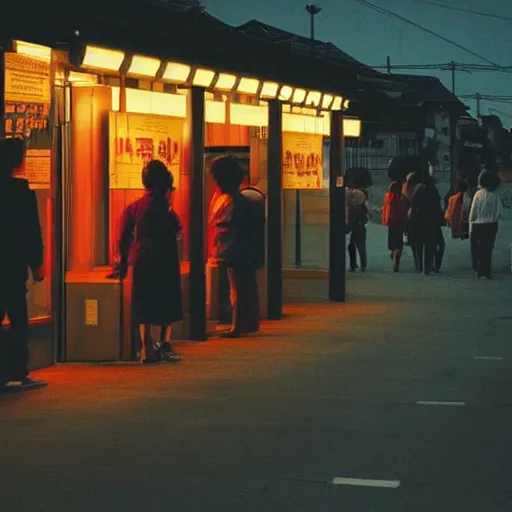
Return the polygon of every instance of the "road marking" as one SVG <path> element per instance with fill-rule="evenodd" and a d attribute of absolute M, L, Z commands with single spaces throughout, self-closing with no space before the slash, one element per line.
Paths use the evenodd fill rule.
<path fill-rule="evenodd" d="M 473 358 L 473 359 L 478 360 L 483 360 L 496 361 L 500 361 L 504 360 L 504 357 L 488 356 L 478 356 Z"/>
<path fill-rule="evenodd" d="M 332 482 L 335 485 L 339 485 L 358 486 L 367 487 L 386 488 L 395 489 L 399 487 L 401 483 L 399 480 L 379 480 L 365 479 L 353 478 L 335 477 Z"/>
<path fill-rule="evenodd" d="M 418 401 L 417 400 L 416 405 L 420 405 L 441 406 L 451 406 L 458 407 L 464 406 L 467 404 L 464 402 L 459 402 L 439 401 Z"/>

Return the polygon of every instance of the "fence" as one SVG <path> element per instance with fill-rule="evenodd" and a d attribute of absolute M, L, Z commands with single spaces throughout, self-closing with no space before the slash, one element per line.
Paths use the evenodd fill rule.
<path fill-rule="evenodd" d="M 391 162 L 395 157 L 415 156 L 419 155 L 419 146 L 415 139 L 392 136 L 390 138 L 373 141 L 364 141 L 360 139 L 355 139 L 347 143 L 345 151 L 345 156 L 346 168 L 359 167 L 363 167 L 371 171 L 373 180 L 377 182 L 388 180 L 388 169 Z"/>

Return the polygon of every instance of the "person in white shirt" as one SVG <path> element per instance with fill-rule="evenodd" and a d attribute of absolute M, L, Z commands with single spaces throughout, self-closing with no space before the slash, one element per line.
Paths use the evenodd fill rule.
<path fill-rule="evenodd" d="M 470 231 L 471 251 L 473 268 L 479 278 L 492 279 L 491 269 L 492 255 L 498 230 L 498 222 L 503 212 L 503 207 L 497 191 L 500 185 L 500 178 L 495 174 L 488 171 L 483 171 L 479 177 L 479 188 L 474 195 L 469 215 Z"/>

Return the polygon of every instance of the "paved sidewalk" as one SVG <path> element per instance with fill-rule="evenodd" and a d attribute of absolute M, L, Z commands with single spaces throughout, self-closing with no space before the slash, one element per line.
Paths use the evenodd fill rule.
<path fill-rule="evenodd" d="M 346 304 L 310 303 L 288 305 L 283 322 L 265 322 L 263 334 L 253 338 L 180 345 L 182 364 L 152 367 L 84 365 L 60 365 L 38 373 L 50 383 L 46 390 L 0 397 L 0 435 L 3 440 L 0 474 L 0 510 L 8 512 L 51 511 L 95 512 L 99 511 L 274 512 L 433 512 L 510 512 L 512 495 L 509 476 L 512 471 L 512 348 L 510 333 L 512 322 L 512 278 L 508 262 L 510 223 L 504 222 L 497 245 L 494 281 L 475 280 L 469 266 L 468 245 L 449 241 L 443 274 L 427 278 L 405 270 L 399 275 L 391 273 L 388 253 L 377 239 L 384 236 L 382 228 L 372 225 L 370 272 L 349 277 L 349 300 Z M 335 478 L 400 481 L 398 489 L 333 485 Z M 446 405 L 423 405 L 417 402 L 441 402 Z"/>

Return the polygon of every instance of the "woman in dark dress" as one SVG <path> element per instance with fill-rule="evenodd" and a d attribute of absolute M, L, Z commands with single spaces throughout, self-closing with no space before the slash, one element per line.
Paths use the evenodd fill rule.
<path fill-rule="evenodd" d="M 178 238 L 181 231 L 181 223 L 177 214 L 170 209 L 169 194 L 173 189 L 173 177 L 164 164 L 157 160 L 152 160 L 143 168 L 142 181 L 146 191 L 145 195 L 127 207 L 123 215 L 120 242 L 120 260 L 121 275 L 125 275 L 128 264 L 133 265 L 132 312 L 134 320 L 139 327 L 140 337 L 140 347 L 139 358 L 140 362 L 171 361 L 179 361 L 180 357 L 173 352 L 170 342 L 172 324 L 183 319 Z"/>
<path fill-rule="evenodd" d="M 441 227 L 444 222 L 444 213 L 441 207 L 441 199 L 433 177 L 429 176 L 424 185 L 420 182 L 418 176 L 413 189 L 409 221 L 409 240 L 412 248 L 417 271 L 430 275 L 432 271 L 439 272 L 444 252 L 444 238 Z"/>

